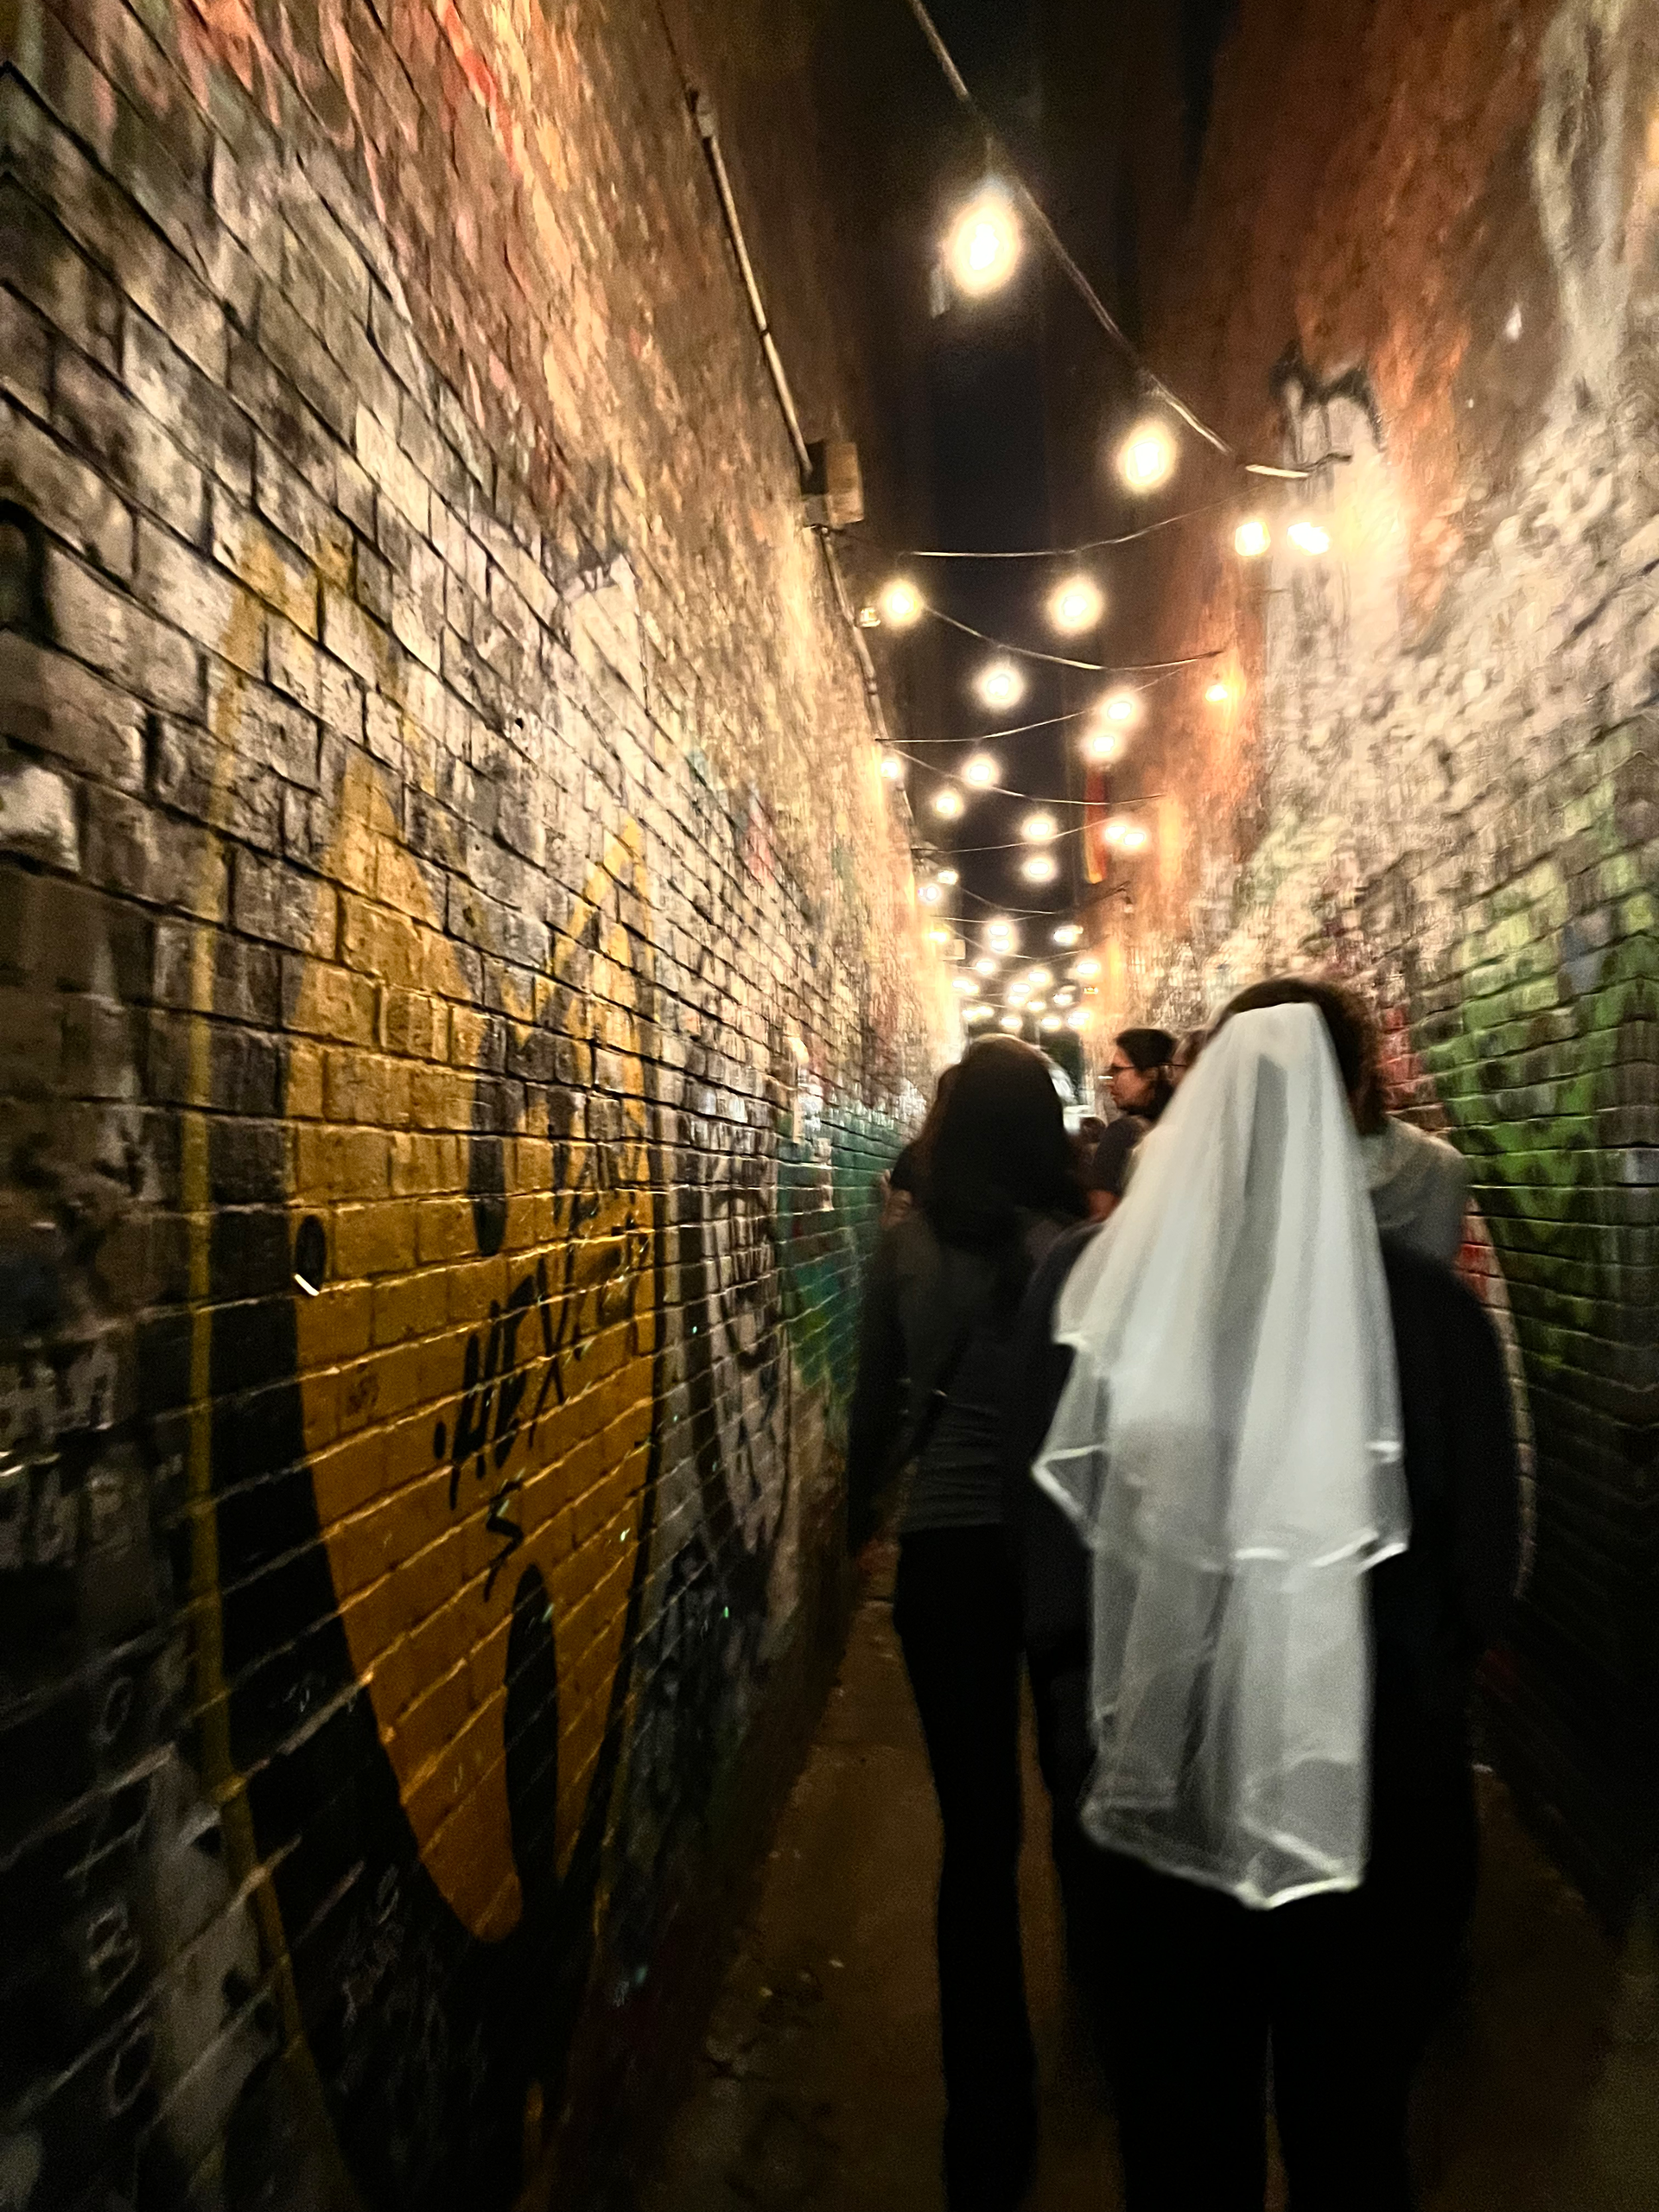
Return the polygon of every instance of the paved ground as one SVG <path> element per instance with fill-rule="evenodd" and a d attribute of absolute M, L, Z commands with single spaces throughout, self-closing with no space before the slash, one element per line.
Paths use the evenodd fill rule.
<path fill-rule="evenodd" d="M 938 1826 L 923 1748 L 892 1626 L 884 1573 L 870 1586 L 817 1739 L 779 1827 L 755 1910 L 712 2019 L 696 2086 L 672 2124 L 659 2173 L 641 2198 L 643 2212 L 936 2212 L 942 2202 L 936 2156 L 941 2112 L 931 1936 Z M 1495 1783 L 1485 1791 L 1486 1859 L 1471 2002 L 1433 2056 L 1420 2096 L 1418 2146 L 1426 2212 L 1659 2212 L 1659 2000 L 1651 1980 L 1617 1966 L 1570 1891 L 1530 1846 Z M 1029 2212 L 1114 2212 L 1120 2203 L 1109 2101 L 1061 1970 L 1058 1910 L 1046 1849 L 1046 1801 L 1028 1755 L 1027 1835 L 1022 1877 L 1030 1998 L 1042 2076 L 1043 2148 Z"/>

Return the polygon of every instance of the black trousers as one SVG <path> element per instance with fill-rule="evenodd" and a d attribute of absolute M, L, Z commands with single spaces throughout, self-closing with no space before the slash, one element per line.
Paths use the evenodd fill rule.
<path fill-rule="evenodd" d="M 1018 1592 L 1001 1529 L 989 1528 L 922 1532 L 904 1537 L 896 1578 L 894 1619 L 922 1725 L 942 1818 L 943 1851 L 937 1917 L 941 2031 L 947 2107 L 944 2146 L 945 2190 L 951 2212 L 1003 2212 L 1017 2202 L 1029 2168 L 1035 2136 L 1034 2061 L 1024 1991 L 1018 1891 L 1020 1837 L 1020 1686 L 1022 1652 Z"/>
<path fill-rule="evenodd" d="M 1414 2200 L 1406 2145 L 1409 2092 L 1459 1934 L 1455 1901 L 1462 1885 L 1433 1866 L 1345 1894 L 1305 1899 L 1261 1913 L 1228 1897 L 1101 1852 L 1103 1955 L 1128 2212 L 1263 2212 L 1268 2058 L 1292 2212 L 1408 2212 Z"/>

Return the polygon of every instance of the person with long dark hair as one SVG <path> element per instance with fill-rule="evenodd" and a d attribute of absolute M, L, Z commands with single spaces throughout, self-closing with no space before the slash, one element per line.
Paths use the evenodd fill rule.
<path fill-rule="evenodd" d="M 1293 2204 L 1353 2212 L 1408 2212 L 1408 2101 L 1418 2056 L 1451 1982 L 1472 1903 L 1478 1847 L 1466 1716 L 1472 1665 L 1503 1624 L 1519 1558 L 1518 1474 L 1503 1355 L 1484 1310 L 1446 1266 L 1389 1232 L 1368 1190 L 1362 1142 L 1376 1075 L 1374 1025 L 1363 1002 L 1339 983 L 1299 976 L 1258 986 L 1225 1008 L 1192 1077 L 1143 1154 L 1124 1207 L 1093 1240 L 1058 1244 L 1031 1285 L 1007 1371 L 1005 1445 L 1048 1781 L 1092 1847 L 1096 1976 L 1109 1986 L 1119 2131 L 1129 2212 L 1262 2212 L 1268 2070 Z"/>
<path fill-rule="evenodd" d="M 1108 1217 L 1123 1196 L 1134 1151 L 1166 1109 L 1175 1090 L 1171 1066 L 1177 1043 L 1171 1033 L 1155 1027 L 1130 1027 L 1117 1033 L 1107 1073 L 1108 1091 L 1117 1111 L 1096 1146 L 1088 1179 L 1091 1212 L 1097 1220 Z"/>
<path fill-rule="evenodd" d="M 908 1462 L 893 1615 L 925 1740 L 944 1828 L 937 1930 L 946 2116 L 944 2160 L 949 2212 L 1012 2212 L 1028 2181 L 1036 2137 L 1033 2050 L 1026 2008 L 1017 1891 L 1020 1816 L 1018 1743 L 1022 1637 L 1018 1590 L 1004 1536 L 1000 1416 L 1009 1338 L 1030 1274 L 1051 1242 L 1086 1212 L 1058 1099 L 1042 1055 L 1012 1038 L 978 1042 L 965 1054 L 931 1141 L 919 1205 L 883 1235 L 867 1291 L 849 1446 L 849 1490 L 855 1500 L 873 1495 L 896 1462 Z"/>

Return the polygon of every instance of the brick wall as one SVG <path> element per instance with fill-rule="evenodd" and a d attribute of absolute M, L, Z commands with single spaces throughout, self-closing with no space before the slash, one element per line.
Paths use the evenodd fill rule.
<path fill-rule="evenodd" d="M 1362 977 L 1386 1014 L 1401 1105 L 1460 1144 L 1475 1171 L 1470 1257 L 1505 1331 L 1536 1453 L 1535 1560 L 1520 1624 L 1492 1673 L 1493 1744 L 1593 1896 L 1620 1912 L 1655 1859 L 1659 1524 L 1652 1474 L 1659 1413 L 1655 1225 L 1659 1217 L 1659 391 L 1652 372 L 1659 312 L 1659 46 L 1650 10 L 1618 0 L 1522 0 L 1497 8 L 1433 0 L 1325 0 L 1314 10 L 1248 0 L 1221 54 L 1204 165 L 1149 318 L 1151 356 L 1244 453 L 1284 462 L 1350 454 L 1277 502 L 1259 486 L 1276 547 L 1254 568 L 1231 555 L 1232 511 L 1169 534 L 1141 603 L 1157 651 L 1222 646 L 1230 702 L 1204 701 L 1214 667 L 1164 687 L 1115 787 L 1148 797 L 1156 837 L 1101 924 L 1112 1008 L 1190 1023 L 1264 970 L 1318 962 Z M 1332 533 L 1325 562 L 1300 558 L 1282 534 L 1300 504 Z M 1188 445 L 1174 504 L 1233 493 Z"/>
<path fill-rule="evenodd" d="M 643 5 L 322 4 L 22 3 L 7 16 L 0 474 L 0 2170 L 8 2205 L 486 2207 L 581 2184 L 654 2094 L 695 2011 L 723 1894 L 785 1781 L 842 1599 L 838 1441 L 871 1187 L 942 1048 L 950 993 L 918 937 L 904 821 L 877 777 L 871 719 L 659 18 Z"/>

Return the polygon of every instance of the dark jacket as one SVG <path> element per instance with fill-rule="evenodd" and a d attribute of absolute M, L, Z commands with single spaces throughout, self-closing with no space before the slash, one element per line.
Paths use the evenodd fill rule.
<path fill-rule="evenodd" d="M 1444 1267 L 1384 1239 L 1382 1249 L 1397 1362 L 1412 1534 L 1407 1551 L 1382 1563 L 1370 1576 L 1376 1683 L 1372 1733 L 1372 1873 L 1404 1864 L 1428 1841 L 1461 1852 L 1472 1880 L 1473 1819 L 1466 1719 L 1473 1666 L 1505 1626 L 1520 1557 L 1519 1480 L 1509 1385 L 1497 1339 L 1480 1302 Z M 1005 1521 L 1019 1558 L 1033 1681 L 1041 1705 L 1046 1776 L 1053 1794 L 1075 1803 L 1093 1760 L 1087 1720 L 1089 1558 L 1071 1522 L 1030 1476 L 1068 1374 L 1072 1355 L 1051 1339 L 1058 1292 L 1092 1230 L 1084 1228 L 1057 1243 L 1029 1284 L 1009 1356 L 1004 1420 Z"/>
<path fill-rule="evenodd" d="M 1002 1260 L 944 1243 L 918 1209 L 884 1230 L 872 1262 L 861 1312 L 857 1376 L 849 1423 L 848 1471 L 849 1531 L 855 1545 L 871 1531 L 880 1492 L 899 1467 L 920 1451 L 919 1480 L 938 1462 L 944 1471 L 982 1465 L 991 1522 L 1000 1517 L 1001 1409 L 1004 1394 L 1004 1367 L 1023 1285 L 1061 1226 L 1039 1215 L 1020 1216 L 1020 1249 L 1011 1295 Z"/>

